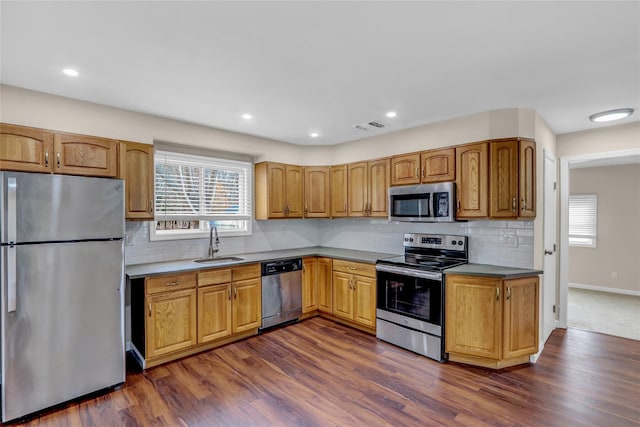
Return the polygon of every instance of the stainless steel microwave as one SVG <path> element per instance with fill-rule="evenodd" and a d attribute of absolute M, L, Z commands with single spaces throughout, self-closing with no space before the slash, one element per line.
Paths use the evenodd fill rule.
<path fill-rule="evenodd" d="M 455 221 L 454 203 L 456 195 L 454 182 L 445 182 L 443 183 L 414 185 L 410 186 L 389 187 L 389 220 L 396 221 L 419 222 L 451 222 Z"/>

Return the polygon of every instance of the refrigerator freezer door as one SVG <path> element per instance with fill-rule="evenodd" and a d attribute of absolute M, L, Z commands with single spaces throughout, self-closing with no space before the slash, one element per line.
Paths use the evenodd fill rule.
<path fill-rule="evenodd" d="M 119 238 L 124 237 L 124 184 L 123 180 L 113 179 L 12 172 L 0 172 L 2 187 L 0 191 L 0 218 L 2 222 L 0 243 L 7 244 L 11 232 L 16 243 L 23 243 L 80 240 Z M 13 214 L 17 220 L 14 227 L 9 220 Z M 10 200 L 13 192 L 15 196 L 15 204 Z M 10 184 L 10 180 L 16 183 L 13 188 Z"/>
<path fill-rule="evenodd" d="M 2 377 L 1 392 L 3 421 L 12 420 L 74 398 L 124 382 L 125 376 L 123 308 L 124 282 L 123 241 L 111 241 L 5 246 L 1 247 L 2 281 L 2 311 L 0 315 L 2 334 Z M 9 312 L 7 304 L 7 273 L 8 251 L 16 251 L 16 311 Z"/>

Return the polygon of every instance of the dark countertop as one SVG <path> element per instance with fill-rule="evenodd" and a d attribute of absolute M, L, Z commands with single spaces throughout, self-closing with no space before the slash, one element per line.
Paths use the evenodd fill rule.
<path fill-rule="evenodd" d="M 125 269 L 127 276 L 131 279 L 164 274 L 186 272 L 214 268 L 224 267 L 289 258 L 311 256 L 319 256 L 374 264 L 377 260 L 392 257 L 398 256 L 398 254 L 393 254 L 335 248 L 316 246 L 318 247 L 311 247 L 291 249 L 228 255 L 220 255 L 220 257 L 231 256 L 237 256 L 244 259 L 241 261 L 231 261 L 212 264 L 202 263 L 196 263 L 191 259 L 174 261 L 128 265 Z"/>
<path fill-rule="evenodd" d="M 445 274 L 457 274 L 475 276 L 486 276 L 503 278 L 507 279 L 534 276 L 543 274 L 543 271 L 534 269 L 526 269 L 510 267 L 481 264 L 477 264 L 469 263 L 445 270 Z"/>

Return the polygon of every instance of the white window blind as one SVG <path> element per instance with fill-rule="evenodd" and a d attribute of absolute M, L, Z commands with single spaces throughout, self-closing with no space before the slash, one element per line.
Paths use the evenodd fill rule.
<path fill-rule="evenodd" d="M 158 150 L 154 153 L 155 163 L 155 221 L 152 238 L 174 238 L 199 237 L 211 226 L 216 225 L 219 231 L 229 234 L 250 234 L 252 189 L 252 164 L 248 162 L 226 160 Z"/>
<path fill-rule="evenodd" d="M 596 247 L 597 229 L 597 196 L 592 194 L 586 194 L 582 195 L 569 195 L 569 243 L 571 246 Z"/>

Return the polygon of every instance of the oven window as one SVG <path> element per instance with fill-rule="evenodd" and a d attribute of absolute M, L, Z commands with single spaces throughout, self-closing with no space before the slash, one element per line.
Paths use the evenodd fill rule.
<path fill-rule="evenodd" d="M 423 193 L 425 194 L 398 195 L 392 196 L 393 203 L 392 204 L 392 216 L 405 217 L 425 217 L 429 216 L 429 193 Z"/>
<path fill-rule="evenodd" d="M 379 302 L 380 308 L 386 310 L 413 317 L 421 320 L 440 325 L 441 323 L 441 283 L 437 281 L 396 275 L 384 275 L 387 277 L 379 277 L 381 280 L 379 284 L 382 298 Z"/>
<path fill-rule="evenodd" d="M 449 217 L 449 210 L 450 202 L 449 198 L 451 193 L 445 192 L 437 192 L 433 194 L 434 210 L 434 217 Z"/>

